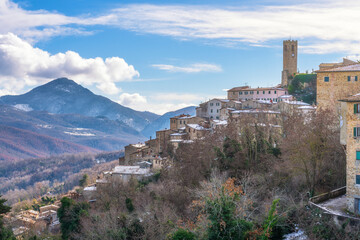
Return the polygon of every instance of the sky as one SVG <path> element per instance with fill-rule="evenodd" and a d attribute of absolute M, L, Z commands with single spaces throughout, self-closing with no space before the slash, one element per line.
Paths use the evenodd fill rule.
<path fill-rule="evenodd" d="M 244 85 L 269 87 L 281 83 L 282 59 L 282 40 L 293 39 L 298 40 L 298 68 L 300 72 L 316 70 L 321 62 L 339 62 L 345 57 L 355 60 L 360 59 L 360 32 L 356 31 L 360 18 L 360 1 L 347 0 L 343 1 L 327 0 L 310 1 L 278 0 L 206 0 L 157 1 L 153 0 L 126 1 L 104 0 L 21 0 L 17 1 L 0 0 L 0 95 L 21 94 L 33 88 L 60 77 L 68 77 L 97 94 L 105 96 L 116 102 L 140 111 L 149 111 L 160 114 L 203 102 L 216 97 L 225 97 L 227 89 Z"/>

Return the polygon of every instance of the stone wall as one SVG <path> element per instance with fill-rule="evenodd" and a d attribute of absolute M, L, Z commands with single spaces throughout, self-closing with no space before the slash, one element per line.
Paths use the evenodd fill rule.
<path fill-rule="evenodd" d="M 340 109 L 340 104 L 338 100 L 360 92 L 360 72 L 323 72 L 317 71 L 317 104 L 319 108 L 328 109 L 332 110 L 339 113 Z M 325 77 L 329 77 L 329 82 L 325 82 L 324 79 Z M 358 76 L 358 81 L 356 81 L 352 78 L 355 76 Z M 350 83 L 348 80 L 348 76 L 352 77 Z"/>
<path fill-rule="evenodd" d="M 346 117 L 347 122 L 346 137 L 347 138 L 346 143 L 347 143 L 346 148 L 346 176 L 347 174 L 346 182 L 346 186 L 347 204 L 349 211 L 354 212 L 354 198 L 360 198 L 360 185 L 356 185 L 356 175 L 360 175 L 360 160 L 356 160 L 356 151 L 360 151 L 360 137 L 355 138 L 353 131 L 354 127 L 360 127 L 360 114 L 354 114 L 354 102 L 347 102 L 346 105 L 344 104 L 341 106 L 346 107 L 347 112 Z M 360 104 L 360 102 L 357 103 Z"/>

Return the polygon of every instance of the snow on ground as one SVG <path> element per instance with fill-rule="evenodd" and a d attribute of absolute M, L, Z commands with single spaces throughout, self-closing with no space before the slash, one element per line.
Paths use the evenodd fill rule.
<path fill-rule="evenodd" d="M 19 110 L 27 112 L 32 111 L 34 110 L 27 104 L 17 104 L 12 107 L 14 107 Z"/>
<path fill-rule="evenodd" d="M 63 133 L 75 136 L 95 136 L 95 134 L 87 132 L 66 132 L 66 131 Z"/>
<path fill-rule="evenodd" d="M 287 240 L 308 240 L 308 238 L 305 233 L 305 232 L 300 229 L 299 230 L 298 228 L 296 232 L 284 235 L 284 239 Z"/>

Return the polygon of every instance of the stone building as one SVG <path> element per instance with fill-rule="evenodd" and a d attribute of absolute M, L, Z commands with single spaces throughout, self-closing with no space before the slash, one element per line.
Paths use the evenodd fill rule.
<path fill-rule="evenodd" d="M 228 99 L 233 100 L 241 101 L 241 102 L 249 100 L 265 100 L 274 102 L 278 102 L 280 97 L 288 94 L 287 90 L 278 86 L 274 87 L 262 88 L 251 88 L 247 86 L 243 86 L 245 87 L 236 87 L 231 89 L 227 91 L 228 95 Z"/>
<path fill-rule="evenodd" d="M 170 129 L 173 130 L 185 129 L 186 124 L 198 124 L 203 121 L 205 121 L 201 118 L 196 116 L 192 116 L 183 114 L 181 115 L 170 118 Z"/>
<path fill-rule="evenodd" d="M 317 94 L 316 98 L 318 107 L 320 108 L 332 110 L 336 113 L 339 113 L 340 109 L 340 105 L 338 100 L 348 97 L 359 92 L 360 92 L 360 84 L 359 80 L 360 74 L 360 63 L 353 64 L 344 60 L 343 66 L 333 68 L 329 68 L 323 64 L 319 65 L 320 70 L 316 71 L 317 75 Z"/>
<path fill-rule="evenodd" d="M 360 94 L 357 94 L 340 100 L 339 99 L 341 108 L 340 109 L 340 144 L 345 145 L 346 153 L 346 192 L 347 204 L 348 210 L 357 214 L 360 214 Z"/>
<path fill-rule="evenodd" d="M 297 72 L 297 54 L 298 44 L 297 40 L 287 40 L 283 41 L 283 64 L 282 79 L 281 86 L 286 88 L 289 84 L 291 79 L 294 77 Z"/>
<path fill-rule="evenodd" d="M 196 109 L 196 116 L 203 119 L 209 120 L 214 119 L 223 120 L 228 118 L 228 109 L 232 109 L 233 110 L 237 109 L 241 109 L 242 104 L 239 101 L 230 99 L 220 99 L 216 98 L 208 101 L 204 103 L 201 103 Z M 198 123 L 193 122 L 197 125 Z"/>

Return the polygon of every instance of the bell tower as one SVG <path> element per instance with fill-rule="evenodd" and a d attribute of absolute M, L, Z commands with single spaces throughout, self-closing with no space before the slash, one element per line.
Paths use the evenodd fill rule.
<path fill-rule="evenodd" d="M 291 78 L 290 79 L 291 75 L 293 77 L 296 72 L 297 74 L 297 54 L 298 44 L 297 40 L 284 40 L 283 43 L 283 63 L 282 80 L 281 84 L 283 87 L 287 87 L 290 82 Z"/>

